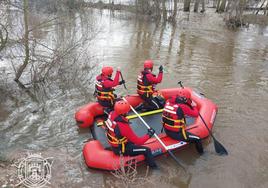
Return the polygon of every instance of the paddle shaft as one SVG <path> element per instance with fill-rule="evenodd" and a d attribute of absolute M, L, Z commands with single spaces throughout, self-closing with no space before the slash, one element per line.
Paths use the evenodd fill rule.
<path fill-rule="evenodd" d="M 154 135 L 155 137 L 159 142 L 172 157 L 184 170 L 185 171 L 186 171 L 185 167 L 182 165 L 176 157 L 167 147 L 158 136 L 155 132 Z M 130 104 L 130 106 L 131 110 L 135 113 L 147 128 L 149 129 L 151 128 L 144 120 Z M 129 102 L 124 98 L 123 96 L 123 100 L 126 102 Z"/>
<path fill-rule="evenodd" d="M 212 133 L 210 129 L 208 127 L 206 123 L 200 113 L 198 112 L 199 115 L 204 124 L 207 129 L 209 133 L 212 137 L 214 140 L 215 138 Z M 182 83 L 182 81 L 179 81 L 178 83 L 183 89 L 184 87 Z"/>
<path fill-rule="evenodd" d="M 199 112 L 199 116 L 207 129 L 211 137 L 213 138 L 215 150 L 218 154 L 222 155 L 225 154 L 223 155 L 228 155 L 228 153 L 224 146 L 218 141 L 217 141 L 212 132 L 208 127 L 205 121 L 201 115 L 199 111 L 198 114 Z M 181 80 L 180 82 L 179 80 L 178 85 L 179 83 L 181 87 L 184 88 Z"/>
<path fill-rule="evenodd" d="M 228 152 L 222 144 L 218 141 L 216 139 L 212 133 L 212 132 L 208 127 L 206 123 L 200 113 L 199 114 L 199 115 L 205 126 L 209 132 L 209 133 L 213 139 L 214 143 L 214 146 L 217 153 L 221 155 L 228 155 Z"/>
<path fill-rule="evenodd" d="M 123 76 L 120 70 L 120 75 L 122 80 L 124 80 Z M 127 88 L 124 82 L 123 84 L 125 89 L 127 90 Z"/>
<path fill-rule="evenodd" d="M 178 84 L 182 87 L 180 88 L 184 88 L 183 84 L 182 86 L 182 81 L 179 81 Z"/>
<path fill-rule="evenodd" d="M 199 112 L 198 112 L 201 119 L 207 129 L 209 133 L 212 137 L 214 139 L 216 138 L 214 137 L 212 132 L 211 131 L 208 127 L 205 121 Z"/>

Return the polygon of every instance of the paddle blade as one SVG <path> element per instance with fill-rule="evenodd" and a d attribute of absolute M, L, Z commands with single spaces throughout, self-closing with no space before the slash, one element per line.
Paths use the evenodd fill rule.
<path fill-rule="evenodd" d="M 215 150 L 219 155 L 228 155 L 228 152 L 227 151 L 221 143 L 219 142 L 213 137 L 214 144 Z"/>

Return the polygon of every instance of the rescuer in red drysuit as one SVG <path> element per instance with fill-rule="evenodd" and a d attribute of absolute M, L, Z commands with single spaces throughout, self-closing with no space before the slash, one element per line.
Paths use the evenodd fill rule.
<path fill-rule="evenodd" d="M 203 148 L 201 140 L 198 136 L 194 135 L 191 133 L 186 131 L 186 122 L 185 115 L 193 117 L 198 117 L 199 113 L 197 107 L 192 105 L 192 102 L 190 98 L 190 94 L 188 91 L 184 91 L 179 94 L 179 96 L 174 96 L 167 100 L 163 111 L 162 120 L 164 129 L 167 135 L 172 138 L 176 140 L 178 140 L 195 143 L 196 148 L 199 153 L 202 154 L 203 152 Z"/>
<path fill-rule="evenodd" d="M 115 102 L 116 96 L 117 98 L 116 94 L 113 93 L 115 89 L 114 88 L 119 85 L 123 84 L 126 82 L 124 80 L 120 81 L 119 82 L 120 73 L 120 69 L 118 68 L 115 76 L 114 79 L 111 79 L 112 74 L 113 72 L 113 68 L 108 66 L 106 66 L 102 68 L 102 73 L 96 77 L 97 83 L 96 81 L 95 88 L 95 95 L 99 103 L 100 104 L 105 108 L 106 112 L 110 112 L 113 108 Z"/>
<path fill-rule="evenodd" d="M 163 68 L 162 64 L 159 68 L 159 73 L 157 76 L 152 73 L 153 67 L 153 61 L 151 60 L 146 60 L 144 63 L 144 70 L 142 71 L 141 72 L 137 79 L 137 92 L 141 98 L 145 101 L 145 105 L 144 105 L 146 109 L 151 110 L 162 108 L 163 108 L 164 104 L 164 102 L 163 98 L 155 97 L 153 96 L 158 92 L 155 90 L 156 84 L 161 83 L 163 76 Z"/>
<path fill-rule="evenodd" d="M 140 146 L 143 144 L 151 137 L 154 135 L 155 131 L 152 129 L 148 129 L 148 133 L 140 138 L 134 133 L 129 124 L 129 122 L 126 116 L 130 109 L 130 105 L 126 102 L 121 100 L 116 102 L 114 107 L 114 111 L 110 113 L 106 122 L 105 123 L 107 127 L 107 131 L 106 135 L 114 153 L 117 155 L 123 154 L 125 156 L 134 156 L 142 154 L 145 156 L 145 160 L 148 165 L 152 168 L 158 168 L 154 161 L 152 153 L 150 147 Z"/>

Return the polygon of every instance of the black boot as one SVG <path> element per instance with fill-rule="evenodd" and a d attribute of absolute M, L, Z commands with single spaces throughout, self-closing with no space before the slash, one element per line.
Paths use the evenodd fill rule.
<path fill-rule="evenodd" d="M 201 140 L 197 140 L 199 141 L 196 141 L 195 145 L 196 149 L 201 156 L 203 153 L 204 153 L 202 144 Z"/>
<path fill-rule="evenodd" d="M 154 170 L 159 170 L 159 169 L 158 165 L 154 164 L 155 165 L 149 165 L 150 168 Z"/>

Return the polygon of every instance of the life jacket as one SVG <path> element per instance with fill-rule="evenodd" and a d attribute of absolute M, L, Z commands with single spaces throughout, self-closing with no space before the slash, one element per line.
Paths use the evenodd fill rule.
<path fill-rule="evenodd" d="M 113 105 L 115 98 L 115 96 L 113 92 L 114 90 L 114 88 L 105 88 L 103 84 L 104 81 L 107 80 L 111 80 L 111 81 L 113 80 L 109 78 L 101 75 L 100 74 L 97 78 L 97 82 L 95 84 L 95 91 L 94 93 L 98 100 L 103 101 L 108 101 Z"/>
<path fill-rule="evenodd" d="M 146 76 L 148 74 L 153 74 L 151 73 L 146 71 L 142 71 L 138 76 L 137 81 L 137 93 L 140 95 L 146 94 L 147 97 L 151 96 L 154 93 L 155 89 L 155 84 L 150 83 Z"/>
<path fill-rule="evenodd" d="M 187 138 L 185 129 L 186 127 L 186 122 L 184 114 L 181 108 L 180 109 L 180 104 L 173 103 L 168 100 L 165 105 L 163 111 L 162 119 L 163 127 L 168 130 L 170 131 L 177 132 L 182 131 L 183 136 L 186 140 Z M 177 113 L 178 111 L 178 115 Z"/>
<path fill-rule="evenodd" d="M 107 129 L 106 134 L 108 141 L 109 144 L 113 147 L 121 147 L 121 152 L 124 153 L 125 151 L 125 145 L 126 145 L 128 141 L 127 137 L 123 137 L 120 132 L 120 130 L 117 124 L 117 122 L 129 123 L 127 121 L 122 118 L 122 117 L 117 115 L 115 112 L 111 112 L 108 117 L 108 118 L 105 122 Z"/>

